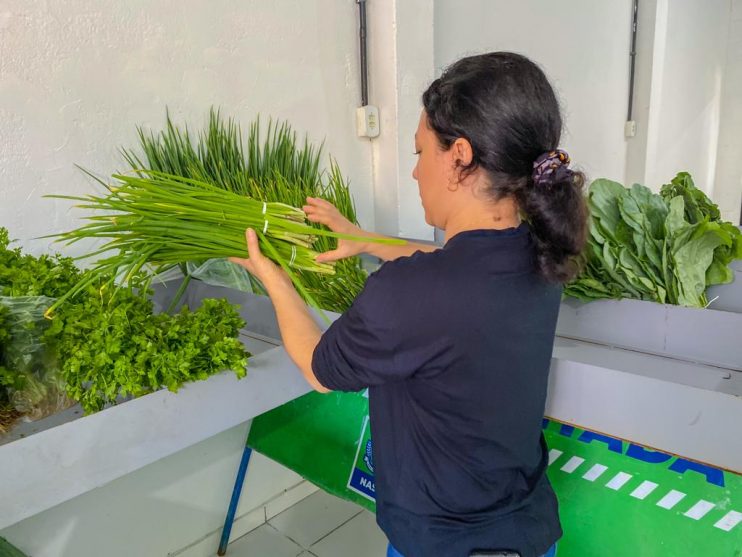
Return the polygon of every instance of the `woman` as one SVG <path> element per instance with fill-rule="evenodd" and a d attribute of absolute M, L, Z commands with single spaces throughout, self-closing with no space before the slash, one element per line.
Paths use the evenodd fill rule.
<path fill-rule="evenodd" d="M 390 246 L 341 240 L 337 249 L 317 257 L 324 262 L 367 252 L 387 261 L 370 279 L 351 307 L 322 335 L 284 272 L 261 254 L 254 230 L 247 233 L 249 259 L 236 259 L 262 281 L 275 306 L 286 350 L 317 391 L 369 389 L 371 429 L 373 437 L 378 523 L 390 539 L 389 555 L 412 557 L 462 557 L 470 555 L 552 556 L 561 533 L 556 498 L 546 477 L 547 451 L 540 428 L 562 285 L 576 274 L 575 260 L 585 244 L 587 211 L 581 191 L 584 177 L 568 168 L 569 158 L 558 147 L 562 125 L 557 99 L 543 72 L 527 58 L 511 53 L 491 53 L 458 60 L 426 90 L 414 147 L 419 160 L 412 174 L 418 184 L 427 223 L 446 231 L 443 249 L 420 245 Z M 330 203 L 310 198 L 304 208 L 309 218 L 339 232 L 371 236 L 345 220 Z"/>

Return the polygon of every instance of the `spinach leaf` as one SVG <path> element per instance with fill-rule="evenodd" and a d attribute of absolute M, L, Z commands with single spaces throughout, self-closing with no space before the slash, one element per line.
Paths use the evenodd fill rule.
<path fill-rule="evenodd" d="M 595 180 L 590 186 L 588 197 L 591 214 L 588 242 L 584 255 L 584 266 L 581 275 L 565 287 L 565 294 L 584 300 L 607 298 L 631 298 L 703 308 L 707 304 L 705 292 L 709 285 L 733 281 L 733 274 L 728 266 L 734 259 L 742 258 L 742 233 L 734 225 L 721 221 L 718 209 L 701 190 L 697 189 L 688 173 L 681 173 L 657 195 L 638 183 L 627 189 L 619 183 L 604 179 Z"/>
<path fill-rule="evenodd" d="M 662 186 L 660 194 L 664 200 L 669 201 L 673 198 L 679 196 L 683 198 L 685 216 L 689 223 L 694 224 L 699 223 L 707 217 L 711 221 L 716 221 L 720 220 L 720 212 L 717 206 L 706 196 L 704 192 L 696 187 L 690 174 L 686 172 L 680 172 L 672 180 L 670 184 L 666 184 Z"/>

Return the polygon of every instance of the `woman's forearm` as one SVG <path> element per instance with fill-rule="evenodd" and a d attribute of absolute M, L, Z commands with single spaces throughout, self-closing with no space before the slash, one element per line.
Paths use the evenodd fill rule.
<path fill-rule="evenodd" d="M 437 250 L 438 246 L 421 243 L 408 242 L 404 245 L 387 245 L 371 242 L 364 242 L 362 238 L 388 238 L 388 237 L 363 230 L 340 213 L 336 207 L 324 199 L 308 197 L 303 209 L 311 222 L 323 224 L 335 232 L 358 238 L 357 240 L 343 239 L 339 240 L 337 248 L 319 255 L 317 261 L 330 262 L 365 253 L 376 257 L 384 261 L 389 261 L 405 256 L 409 256 L 418 251 L 430 252 Z"/>
<path fill-rule="evenodd" d="M 402 257 L 409 256 L 418 251 L 431 252 L 441 248 L 437 245 L 412 242 L 408 241 L 405 245 L 389 245 L 371 242 L 364 245 L 364 252 L 376 257 L 384 261 L 390 261 Z M 369 237 L 380 238 L 385 238 L 385 236 L 367 232 L 364 234 Z"/>
<path fill-rule="evenodd" d="M 268 292 L 274 305 L 283 342 L 284 348 L 313 389 L 320 392 L 330 392 L 317 379 L 312 369 L 312 359 L 314 351 L 321 337 L 321 331 L 312 317 L 306 305 L 289 282 L 277 284 L 268 288 Z"/>

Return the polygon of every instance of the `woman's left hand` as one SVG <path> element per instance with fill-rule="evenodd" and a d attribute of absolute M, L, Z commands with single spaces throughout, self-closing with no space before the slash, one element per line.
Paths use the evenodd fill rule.
<path fill-rule="evenodd" d="M 269 295 L 273 288 L 280 285 L 291 284 L 289 277 L 282 268 L 263 255 L 260 249 L 259 242 L 256 232 L 252 229 L 246 229 L 246 237 L 248 252 L 248 258 L 244 258 L 230 257 L 229 260 L 244 267 L 250 273 L 259 280 L 268 291 Z"/>

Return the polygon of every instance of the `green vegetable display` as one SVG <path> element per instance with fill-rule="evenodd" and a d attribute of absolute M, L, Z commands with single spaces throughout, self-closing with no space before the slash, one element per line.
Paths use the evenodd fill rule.
<path fill-rule="evenodd" d="M 74 402 L 65 395 L 65 387 L 57 366 L 56 355 L 42 340 L 49 323 L 42 315 L 53 301 L 53 296 L 61 295 L 79 280 L 81 275 L 71 258 L 44 255 L 37 257 L 25 254 L 18 248 L 11 248 L 7 229 L 0 228 L 0 355 L 0 432 L 7 428 L 16 418 L 25 415 L 32 419 L 37 419 L 68 407 Z"/>
<path fill-rule="evenodd" d="M 9 336 L 2 355 L 2 365 L 7 371 L 3 382 L 10 402 L 16 411 L 32 419 L 38 419 L 69 407 L 74 403 L 66 396 L 64 382 L 59 372 L 55 351 L 43 340 L 50 322 L 44 318 L 44 313 L 54 299 L 43 296 L 32 296 L 10 297 L 1 296 L 0 305 L 7 308 L 7 329 Z"/>
<path fill-rule="evenodd" d="M 191 312 L 186 306 L 176 315 L 154 314 L 152 304 L 145 294 L 128 289 L 109 289 L 103 284 L 89 284 L 79 302 L 63 304 L 52 321 L 46 339 L 56 347 L 69 395 L 81 404 L 86 413 L 94 412 L 123 398 L 142 395 L 165 387 L 174 392 L 184 383 L 204 379 L 225 369 L 232 369 L 239 378 L 245 375 L 248 354 L 237 335 L 244 324 L 233 306 L 225 300 L 204 300 L 202 306 Z"/>
<path fill-rule="evenodd" d="M 302 144 L 297 142 L 296 134 L 287 123 L 269 123 L 263 140 L 259 120 L 250 125 L 247 141 L 243 144 L 241 128 L 233 119 L 223 120 L 218 111 L 211 109 L 207 128 L 194 137 L 185 129 L 178 128 L 167 115 L 165 130 L 157 134 L 138 129 L 140 155 L 133 149 L 123 149 L 122 154 L 133 170 L 147 169 L 193 179 L 263 202 L 278 202 L 300 208 L 308 197 L 320 197 L 332 202 L 347 219 L 357 224 L 357 217 L 348 186 L 334 160 L 330 161 L 329 172 L 321 171 L 322 147 L 316 148 L 305 139 Z M 336 262 L 334 275 L 319 274 L 299 269 L 295 274 L 310 299 L 323 309 L 340 312 L 347 309 L 365 284 L 366 276 L 359 258 L 353 257 Z M 318 236 L 313 245 L 314 251 L 323 252 L 336 248 L 335 239 L 328 236 Z M 253 280 L 253 289 L 260 290 L 261 286 Z M 323 229 L 321 225 L 311 224 L 314 228 Z"/>
<path fill-rule="evenodd" d="M 37 257 L 23 254 L 20 248 L 10 248 L 9 234 L 5 228 L 0 227 L 0 296 L 39 296 L 58 297 L 63 295 L 79 281 L 81 275 L 72 258 L 58 255 L 52 256 L 44 254 Z"/>
<path fill-rule="evenodd" d="M 713 259 L 706 272 L 706 282 L 707 286 L 732 282 L 734 278 L 733 271 L 729 268 L 729 264 L 736 259 L 742 259 L 742 232 L 730 222 L 721 221 L 719 208 L 700 190 L 696 188 L 689 173 L 684 172 L 678 174 L 671 183 L 663 186 L 659 194 L 668 202 L 679 195 L 684 201 L 684 217 L 692 226 L 707 221 L 719 224 L 721 237 L 725 236 L 731 241 L 725 241 L 715 248 Z"/>
<path fill-rule="evenodd" d="M 244 376 L 248 354 L 237 336 L 244 323 L 234 307 L 224 300 L 204 300 L 202 306 L 194 311 L 184 308 L 177 315 L 155 314 L 146 288 L 148 277 L 140 274 L 132 276 L 132 288 L 109 288 L 110 277 L 92 277 L 92 272 L 78 270 L 70 258 L 24 255 L 20 249 L 9 249 L 8 232 L 0 227 L 0 433 L 4 432 L 20 415 L 36 419 L 62 409 L 78 400 L 87 414 L 126 397 L 142 395 L 164 387 L 176 391 L 184 382 L 199 380 L 226 369 L 233 369 L 238 377 Z M 55 299 L 49 295 L 64 295 L 72 286 L 82 283 L 86 285 L 78 297 L 62 306 L 53 319 L 45 319 L 44 315 Z"/>
<path fill-rule="evenodd" d="M 101 249 L 84 257 L 92 257 L 112 250 L 115 254 L 98 260 L 88 276 L 55 303 L 51 310 L 55 309 L 69 297 L 74 297 L 90 282 L 105 277 L 118 278 L 123 271 L 122 281 L 125 285 L 147 265 L 153 266 L 156 273 L 187 261 L 215 257 L 245 256 L 246 250 L 245 228 L 255 228 L 265 255 L 281 265 L 298 289 L 313 306 L 320 308 L 291 269 L 302 269 L 316 273 L 334 274 L 334 265 L 315 262 L 316 253 L 310 247 L 318 236 L 352 239 L 352 236 L 314 227 L 304 223 L 305 215 L 303 211 L 282 203 L 262 202 L 199 181 L 147 170 L 138 176 L 113 175 L 118 184 L 109 188 L 109 193 L 102 197 L 90 195 L 84 197 L 54 196 L 82 202 L 78 207 L 106 212 L 86 217 L 89 223 L 75 230 L 54 236 L 70 245 L 84 238 L 104 238 L 108 240 Z M 403 243 L 394 239 L 373 239 L 381 243 Z"/>
<path fill-rule="evenodd" d="M 631 298 L 694 307 L 704 307 L 708 304 L 705 293 L 708 286 L 732 281 L 733 275 L 727 266 L 733 259 L 742 258 L 742 239 L 739 230 L 731 224 L 719 221 L 718 208 L 695 186 L 687 173 L 681 173 L 657 195 L 638 183 L 628 188 L 610 180 L 600 179 L 593 182 L 588 193 L 591 213 L 590 231 L 583 273 L 565 288 L 565 294 L 587 301 L 604 298 Z"/>

